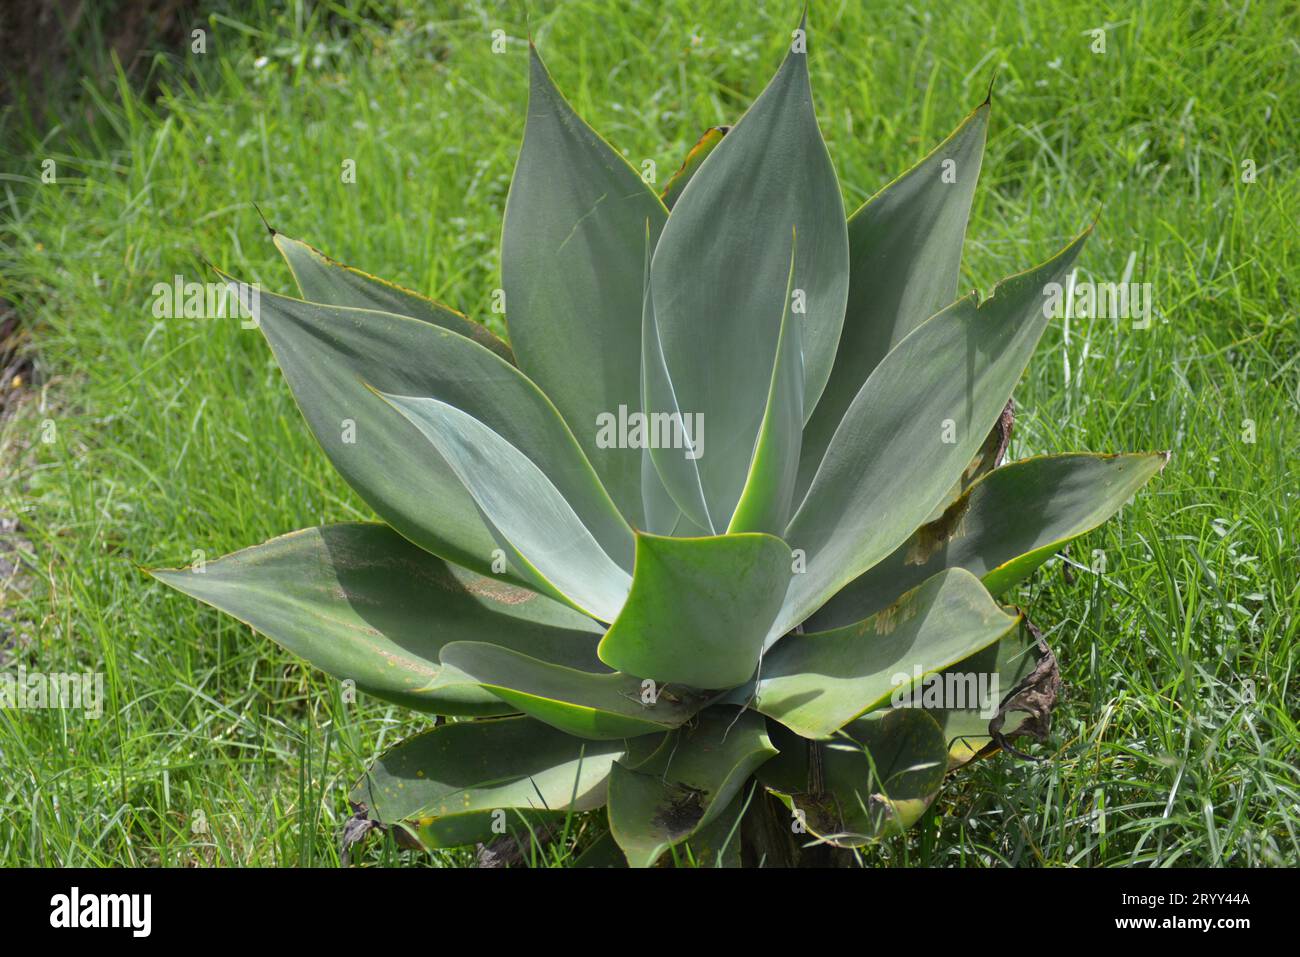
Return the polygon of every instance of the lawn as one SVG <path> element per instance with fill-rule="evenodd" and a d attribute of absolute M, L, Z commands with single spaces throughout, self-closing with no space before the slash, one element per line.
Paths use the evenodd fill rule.
<path fill-rule="evenodd" d="M 160 49 L 145 79 L 105 73 L 68 92 L 59 123 L 5 115 L 0 180 L 0 296 L 13 302 L 38 374 L 3 384 L 11 409 L 0 425 L 0 518 L 16 518 L 0 628 L 5 668 L 104 675 L 103 717 L 73 711 L 0 709 L 0 865 L 337 865 L 349 787 L 376 753 L 429 720 L 368 697 L 346 703 L 337 683 L 234 621 L 159 585 L 140 570 L 216 556 L 307 525 L 373 517 L 316 447 L 261 335 L 233 320 L 156 319 L 154 284 L 211 278 L 205 262 L 282 292 L 293 284 L 258 217 L 346 262 L 441 299 L 505 332 L 492 307 L 503 206 L 523 127 L 530 33 L 575 108 L 636 165 L 653 159 L 662 183 L 707 126 L 734 122 L 778 65 L 800 4 L 580 0 L 531 6 L 411 1 L 390 18 L 363 4 L 259 5 L 202 19 L 207 50 Z M 1015 395 L 1019 410 L 1009 459 L 1060 451 L 1172 450 L 1170 465 L 1115 519 L 1042 568 L 1015 596 L 1055 647 L 1067 686 L 1040 764 L 999 755 L 954 777 L 918 827 L 861 855 L 867 866 L 1268 866 L 1300 862 L 1299 661 L 1300 267 L 1300 9 L 1290 2 L 842 3 L 813 4 L 810 50 L 817 113 L 851 210 L 925 154 L 993 90 L 989 141 L 965 247 L 962 286 L 981 290 L 1046 258 L 1094 220 L 1077 279 L 1151 284 L 1153 321 L 1077 318 L 1053 322 Z M 417 855 L 372 838 L 357 861 L 463 866 L 469 852 Z"/>

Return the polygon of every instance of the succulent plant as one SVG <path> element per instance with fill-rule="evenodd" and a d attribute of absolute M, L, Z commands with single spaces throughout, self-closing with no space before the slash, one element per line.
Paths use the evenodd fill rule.
<path fill-rule="evenodd" d="M 1074 538 L 1105 522 L 1166 462 L 1164 453 L 1049 455 L 1001 465 L 1012 423 L 1010 396 L 1052 314 L 1044 291 L 1067 276 L 1087 233 L 1042 265 L 1003 281 L 987 299 L 957 295 L 960 253 L 987 134 L 987 99 L 928 156 L 849 215 L 813 112 L 803 24 L 775 77 L 734 127 L 709 130 L 661 194 L 572 110 L 532 48 L 528 120 L 505 211 L 501 277 L 510 344 L 455 310 L 346 266 L 272 230 L 303 298 L 261 293 L 256 318 L 312 431 L 340 474 L 383 521 L 307 528 L 191 569 L 153 572 L 162 581 L 234 616 L 357 690 L 445 718 L 381 755 L 351 796 L 363 826 L 393 827 L 427 849 L 490 841 L 504 831 L 541 837 L 578 812 L 606 808 L 605 817 L 583 817 L 584 862 L 790 863 L 804 846 L 855 846 L 908 828 L 934 800 L 948 771 L 1020 734 L 1044 735 L 1058 679 L 1050 652 L 999 597 Z M 951 692 L 975 676 L 994 677 L 962 699 Z"/>

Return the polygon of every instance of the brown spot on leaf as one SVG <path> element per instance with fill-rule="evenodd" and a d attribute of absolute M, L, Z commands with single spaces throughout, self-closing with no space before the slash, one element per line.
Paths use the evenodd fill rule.
<path fill-rule="evenodd" d="M 843 824 L 836 799 L 833 795 L 824 792 L 820 794 L 807 793 L 796 796 L 796 806 L 804 811 L 807 824 L 816 834 L 836 833 L 843 830 Z"/>
<path fill-rule="evenodd" d="M 923 565 L 948 541 L 963 533 L 962 523 L 970 504 L 969 489 L 976 480 L 999 466 L 1004 459 L 1013 429 L 1015 408 L 1014 400 L 1008 400 L 997 421 L 974 458 L 964 471 L 960 481 L 960 493 L 938 519 L 919 528 L 910 539 L 904 561 L 910 565 Z"/>
<path fill-rule="evenodd" d="M 865 634 L 869 628 L 873 629 L 876 635 L 883 636 L 891 634 L 900 623 L 910 620 L 917 614 L 917 607 L 914 598 L 915 589 L 906 593 L 889 606 L 863 622 L 856 632 L 859 637 Z"/>
<path fill-rule="evenodd" d="M 891 605 L 880 612 L 874 617 L 874 630 L 877 635 L 888 635 L 894 631 L 896 610 L 895 606 Z"/>
<path fill-rule="evenodd" d="M 523 588 L 499 581 L 484 577 L 466 580 L 460 583 L 465 591 L 477 597 L 481 597 L 501 604 L 514 605 L 526 603 L 536 597 L 535 593 Z"/>
<path fill-rule="evenodd" d="M 669 788 L 669 796 L 653 818 L 654 823 L 668 830 L 674 837 L 688 833 L 693 830 L 705 813 L 705 791 L 683 784 L 671 784 Z"/>
<path fill-rule="evenodd" d="M 962 524 L 970 504 L 970 492 L 965 492 L 945 510 L 938 519 L 919 528 L 910 539 L 904 561 L 910 565 L 924 565 L 945 544 L 953 538 L 962 533 Z"/>

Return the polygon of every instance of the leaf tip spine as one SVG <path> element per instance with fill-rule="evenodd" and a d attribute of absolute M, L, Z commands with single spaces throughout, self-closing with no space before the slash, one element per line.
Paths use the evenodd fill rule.
<path fill-rule="evenodd" d="M 277 231 L 272 227 L 260 208 L 257 203 L 253 202 L 252 204 L 259 216 L 269 235 L 273 238 L 277 235 Z"/>

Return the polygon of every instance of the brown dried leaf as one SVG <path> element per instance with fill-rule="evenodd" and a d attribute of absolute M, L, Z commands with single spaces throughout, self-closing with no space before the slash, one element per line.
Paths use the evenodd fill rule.
<path fill-rule="evenodd" d="M 1009 740 L 1022 736 L 1028 736 L 1040 743 L 1046 742 L 1050 729 L 1052 711 L 1058 698 L 1062 684 L 1057 660 L 1038 629 L 1025 616 L 1024 623 L 1036 641 L 1039 655 L 1035 668 L 1019 682 L 1003 699 L 998 710 L 989 723 L 989 731 L 992 741 L 980 754 L 988 753 L 999 748 L 1021 759 L 1035 761 L 1043 760 L 1020 751 L 1011 744 Z M 1017 712 L 1028 715 L 1009 735 L 1003 735 L 1002 730 L 1008 715 Z"/>

